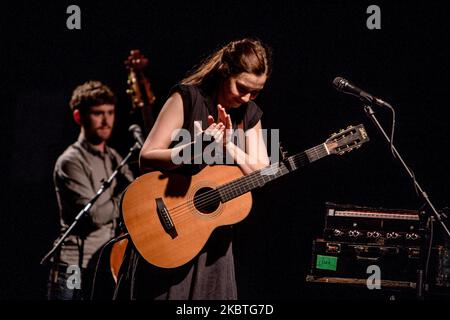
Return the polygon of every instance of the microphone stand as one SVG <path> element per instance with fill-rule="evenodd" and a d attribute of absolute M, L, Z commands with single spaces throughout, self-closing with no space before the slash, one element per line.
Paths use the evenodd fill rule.
<path fill-rule="evenodd" d="M 76 226 L 83 216 L 88 213 L 94 204 L 103 193 L 106 190 L 110 187 L 112 182 L 120 170 L 128 161 L 131 156 L 135 150 L 139 150 L 142 146 L 139 142 L 135 142 L 135 144 L 130 149 L 128 154 L 117 167 L 110 177 L 105 181 L 103 181 L 102 185 L 95 195 L 76 216 L 73 222 L 63 235 L 59 239 L 54 245 L 52 249 L 47 253 L 39 264 L 44 265 L 50 257 L 54 255 L 55 251 L 60 247 L 63 242 L 69 235 Z"/>
<path fill-rule="evenodd" d="M 428 206 L 431 210 L 436 220 L 440 223 L 446 234 L 450 237 L 450 233 L 449 230 L 443 221 L 440 213 L 438 212 L 426 193 L 419 184 L 411 170 L 406 164 L 400 155 L 383 128 L 377 119 L 373 110 L 370 105 L 365 104 L 364 108 L 366 115 L 370 118 L 389 144 L 391 144 L 393 156 L 398 159 L 409 176 L 413 180 L 415 188 L 419 194 L 425 201 Z M 420 227 L 422 243 L 420 253 L 420 260 L 419 267 L 417 271 L 416 293 L 418 300 L 424 300 L 424 295 L 423 291 L 424 287 L 424 282 L 425 258 L 424 250 L 426 247 L 426 243 L 424 243 L 429 237 L 427 232 L 428 228 L 425 227 L 425 219 L 422 212 L 419 218 L 420 218 Z M 428 217 L 426 220 L 430 219 L 432 217 Z"/>

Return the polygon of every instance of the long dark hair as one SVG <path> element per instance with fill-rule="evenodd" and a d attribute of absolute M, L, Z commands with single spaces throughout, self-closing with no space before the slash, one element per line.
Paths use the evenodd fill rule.
<path fill-rule="evenodd" d="M 245 72 L 257 75 L 261 75 L 266 74 L 267 78 L 270 74 L 272 69 L 271 53 L 271 49 L 260 41 L 254 39 L 244 38 L 244 39 L 233 41 L 211 54 L 196 67 L 181 82 L 181 84 L 191 85 L 208 86 L 216 84 L 219 80 Z"/>

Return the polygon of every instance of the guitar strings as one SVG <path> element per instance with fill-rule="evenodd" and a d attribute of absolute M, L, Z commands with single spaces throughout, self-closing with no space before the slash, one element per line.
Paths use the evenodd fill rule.
<path fill-rule="evenodd" d="M 254 175 L 250 179 L 246 179 L 245 184 L 238 185 L 240 179 L 249 178 L 248 176 L 244 176 L 219 187 L 226 191 L 223 193 L 227 196 L 232 195 L 234 191 L 242 187 L 247 187 L 251 184 L 260 179 L 261 176 L 258 174 L 261 170 L 265 170 L 269 167 L 273 168 L 279 165 L 279 163 L 277 163 L 257 171 L 256 170 Z M 217 189 L 214 189 L 205 193 L 196 199 L 197 201 L 197 206 L 203 206 L 215 203 L 220 202 L 221 196 Z M 295 163 L 297 163 L 302 160 L 307 156 L 306 152 L 310 152 L 314 151 L 319 159 L 329 154 L 323 151 L 322 144 L 317 146 L 297 155 L 293 156 L 292 158 Z M 189 206 L 196 202 L 192 199 L 168 210 L 172 213 L 172 216 L 176 217 L 180 215 L 185 213 L 185 208 L 189 211 Z M 225 190 L 226 186 L 232 184 L 238 184 L 234 189 L 229 190 Z M 241 195 L 251 191 L 249 190 L 241 193 Z M 343 138 L 338 138 L 337 141 L 341 140 Z M 319 147 L 321 149 L 318 151 Z"/>
<path fill-rule="evenodd" d="M 219 187 L 226 191 L 223 193 L 227 196 L 232 195 L 234 191 L 242 187 L 248 187 L 252 182 L 253 183 L 261 178 L 260 172 L 263 170 L 267 170 L 268 167 L 273 168 L 279 165 L 281 163 L 276 163 L 265 168 L 258 170 L 254 172 L 252 177 L 246 176 L 241 177 L 235 180 L 225 184 Z M 217 188 L 210 191 L 206 192 L 197 198 L 197 206 L 204 206 L 220 202 L 221 196 Z M 292 157 L 293 160 L 296 164 L 307 157 L 307 152 L 311 153 L 314 151 L 319 159 L 330 154 L 323 150 L 323 144 L 322 144 L 305 151 Z M 175 207 L 168 209 L 172 216 L 176 217 L 183 214 L 187 211 L 190 211 L 188 207 L 195 202 L 194 198 L 189 200 Z M 238 184 L 232 189 L 228 191 L 224 189 L 229 185 L 233 184 Z M 239 185 L 239 180 L 244 180 L 245 184 Z M 342 140 L 343 136 L 335 140 L 336 142 Z M 241 195 L 251 191 L 249 190 L 242 193 Z"/>
<path fill-rule="evenodd" d="M 261 179 L 261 176 L 259 175 L 260 171 L 259 170 L 251 177 L 245 176 L 237 179 L 231 182 L 229 182 L 217 188 L 207 192 L 200 196 L 196 199 L 191 199 L 187 201 L 176 207 L 170 209 L 168 210 L 175 215 L 187 205 L 191 205 L 193 203 L 200 207 L 209 205 L 214 203 L 218 200 L 221 200 L 222 196 L 226 198 L 232 195 L 234 191 L 236 191 L 241 188 L 248 186 Z M 245 180 L 244 183 L 239 180 Z M 248 179 L 241 179 L 243 178 L 250 178 Z M 273 167 L 274 165 L 269 166 Z"/>
<path fill-rule="evenodd" d="M 266 171 L 268 167 L 272 169 L 280 165 L 276 163 L 260 170 L 256 171 L 253 177 L 244 176 L 219 187 L 224 190 L 224 196 L 229 196 L 233 194 L 233 192 L 239 188 L 244 187 L 244 188 L 249 186 L 261 178 L 260 171 L 265 169 Z M 220 194 L 217 189 L 213 189 L 213 190 L 206 192 L 202 195 L 196 199 L 197 206 L 203 206 L 217 202 L 217 200 L 220 200 Z M 168 209 L 172 214 L 174 216 L 178 216 L 180 209 L 183 209 L 187 206 L 192 205 L 195 201 L 192 199 L 173 208 Z M 295 164 L 297 164 L 307 156 L 305 152 L 297 155 L 292 158 Z M 307 151 L 314 150 L 319 158 L 326 156 L 328 154 L 322 150 L 318 153 L 317 149 L 322 146 L 318 146 Z M 233 184 L 237 184 L 234 188 L 230 190 L 226 190 L 227 186 Z M 248 180 L 243 184 L 239 185 L 239 179 Z M 242 193 L 243 194 L 249 191 L 247 191 Z"/>
<path fill-rule="evenodd" d="M 244 176 L 237 179 L 229 182 L 219 187 L 225 192 L 223 192 L 227 197 L 233 193 L 233 190 L 225 190 L 234 184 L 238 184 L 233 188 L 236 190 L 241 187 L 246 187 L 261 179 L 261 174 L 260 174 L 262 170 L 272 170 L 278 167 L 281 163 L 276 163 L 256 171 L 250 174 L 250 176 Z M 213 189 L 213 190 L 206 192 L 200 196 L 196 200 L 198 201 L 198 205 L 203 205 L 206 203 L 201 200 L 207 199 L 212 194 L 216 194 L 219 192 L 217 189 Z M 294 161 L 298 162 L 305 159 L 308 156 L 304 153 L 300 153 L 300 154 L 293 156 Z M 187 203 L 183 203 L 175 207 L 169 209 L 169 211 L 174 212 L 180 207 L 184 206 Z M 244 184 L 239 185 L 240 180 L 246 180 Z M 321 157 L 327 154 L 322 152 Z M 189 204 L 193 202 L 195 200 L 190 200 Z M 316 150 L 314 151 L 318 154 Z M 318 146 L 314 148 L 318 148 Z"/>
<path fill-rule="evenodd" d="M 170 213 L 172 217 L 178 218 L 178 222 L 181 222 L 186 221 L 190 219 L 190 215 L 185 215 L 185 213 L 191 212 L 191 211 L 189 207 L 193 202 L 194 201 L 190 200 L 182 204 L 183 208 L 181 208 L 175 213 L 171 212 L 171 210 L 169 210 L 169 214 Z M 220 197 L 216 196 L 211 197 L 202 203 L 204 204 L 209 202 L 210 204 L 220 200 Z M 297 159 L 293 161 L 297 162 Z M 278 163 L 274 164 L 278 166 Z"/>
<path fill-rule="evenodd" d="M 168 209 L 173 217 L 177 217 L 185 213 L 187 208 L 189 212 L 190 207 L 194 202 L 199 207 L 204 207 L 221 201 L 221 195 L 217 189 L 213 189 L 213 190 L 206 192 L 200 196 L 196 199 L 191 199 L 173 208 Z M 255 182 L 261 179 L 260 171 L 263 170 L 267 170 L 267 168 L 273 169 L 279 166 L 280 164 L 279 162 L 262 169 L 257 171 L 256 170 L 253 177 L 244 176 L 219 187 L 223 190 L 223 194 L 226 196 L 232 196 L 235 190 L 248 187 L 251 183 L 254 187 Z M 302 153 L 292 157 L 295 165 L 299 163 L 307 157 L 307 153 Z M 327 152 L 322 149 L 318 151 L 317 149 L 321 147 L 321 145 L 310 149 L 311 153 L 313 150 L 319 158 L 326 156 Z M 251 178 L 249 179 L 244 179 L 244 183 L 239 185 L 239 180 L 243 178 Z M 233 184 L 237 184 L 231 189 L 227 190 L 228 186 Z M 251 190 L 244 192 L 243 191 L 243 195 Z M 280 168 L 288 170 L 284 167 Z"/>
<path fill-rule="evenodd" d="M 247 180 L 246 185 L 252 184 L 256 181 L 260 179 L 261 175 L 259 173 L 263 170 L 269 170 L 268 168 L 274 169 L 279 166 L 279 162 L 268 166 L 256 171 L 250 174 L 250 176 L 244 176 L 237 179 L 229 182 L 219 187 L 223 189 L 228 187 L 233 184 L 239 183 L 239 180 Z M 304 160 L 307 156 L 306 152 L 312 153 L 314 151 L 319 158 L 326 156 L 328 154 L 325 152 L 323 152 L 323 148 L 321 144 L 315 147 L 307 150 L 292 157 L 293 161 L 297 161 L 297 163 L 302 160 Z M 217 193 L 218 191 L 217 189 L 213 189 L 213 190 L 206 192 L 196 199 L 200 201 L 209 196 L 213 193 Z M 169 209 L 170 211 L 174 212 L 178 208 L 185 205 L 187 203 L 183 203 L 175 207 Z M 228 195 L 234 191 L 232 190 L 228 191 L 225 191 L 225 194 Z M 241 184 L 237 187 L 246 186 Z M 316 150 L 320 149 L 319 152 Z"/>

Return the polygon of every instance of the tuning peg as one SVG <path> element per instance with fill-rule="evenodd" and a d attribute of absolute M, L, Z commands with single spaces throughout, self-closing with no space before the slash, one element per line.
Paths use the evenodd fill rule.
<path fill-rule="evenodd" d="M 127 89 L 126 92 L 128 95 L 133 95 L 134 93 L 135 92 L 131 89 Z"/>

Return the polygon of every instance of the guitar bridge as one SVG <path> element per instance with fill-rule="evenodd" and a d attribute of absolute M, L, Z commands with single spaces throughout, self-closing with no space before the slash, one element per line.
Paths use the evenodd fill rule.
<path fill-rule="evenodd" d="M 175 226 L 171 218 L 168 210 L 166 207 L 162 198 L 157 198 L 156 200 L 157 210 L 158 216 L 163 227 L 167 234 L 168 233 L 172 238 L 172 239 L 178 236 Z"/>

